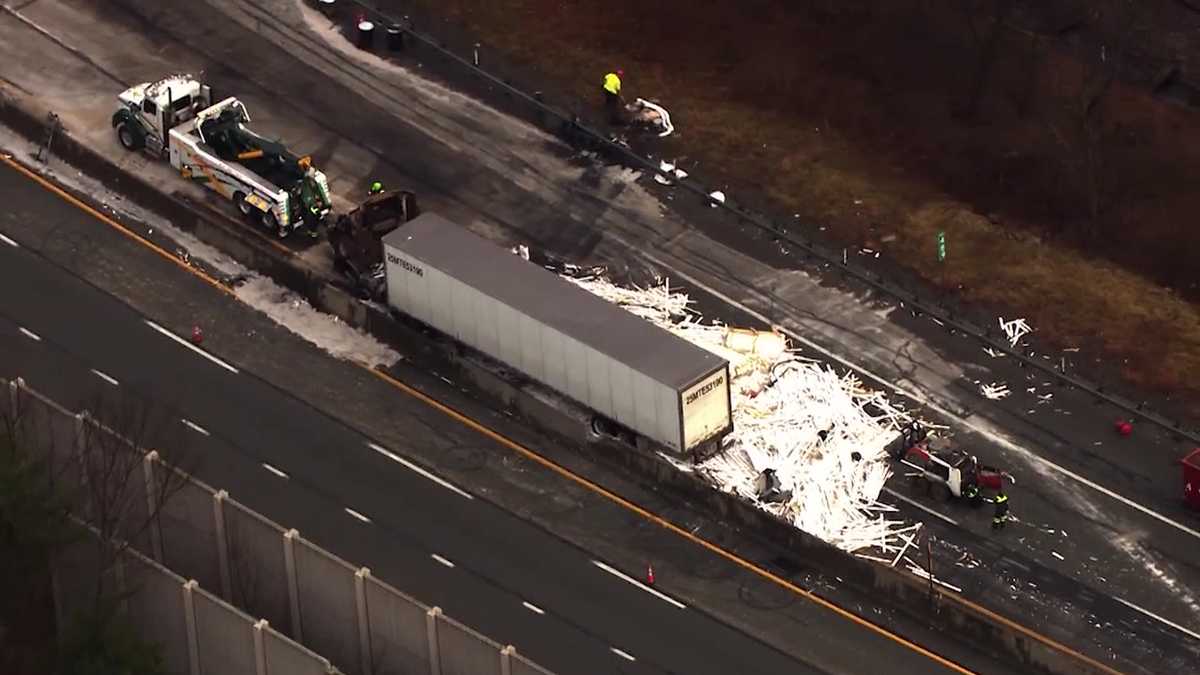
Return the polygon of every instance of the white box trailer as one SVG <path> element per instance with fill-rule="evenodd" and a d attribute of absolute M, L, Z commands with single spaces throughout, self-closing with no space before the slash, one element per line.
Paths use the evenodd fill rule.
<path fill-rule="evenodd" d="M 732 430 L 729 362 L 683 339 L 434 214 L 423 214 L 383 238 L 389 304 L 398 310 L 544 384 L 679 455 L 701 452 Z"/>

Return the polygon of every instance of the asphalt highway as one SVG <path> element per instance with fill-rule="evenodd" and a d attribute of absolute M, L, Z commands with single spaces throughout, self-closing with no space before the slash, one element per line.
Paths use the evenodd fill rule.
<path fill-rule="evenodd" d="M 3 80 L 35 95 L 61 115 L 65 125 L 101 152 L 120 152 L 108 126 L 113 91 L 167 72 L 205 73 L 218 89 L 245 99 L 260 126 L 313 156 L 348 202 L 355 202 L 369 179 L 418 191 L 423 204 L 505 243 L 531 243 L 578 262 L 647 266 L 688 287 L 703 314 L 744 326 L 747 316 L 793 329 L 806 347 L 857 368 L 871 386 L 899 385 L 934 403 L 961 442 L 989 462 L 1012 469 L 1021 478 L 1013 493 L 1014 527 L 991 534 L 986 515 L 908 497 L 900 485 L 894 495 L 907 515 L 928 520 L 947 550 L 933 552 L 940 577 L 1005 615 L 1102 660 L 1115 652 L 1153 672 L 1186 671 L 1196 655 L 1195 639 L 1182 655 L 1163 648 L 1163 642 L 1179 645 L 1198 632 L 1196 538 L 1175 526 L 1187 522 L 1177 503 L 1177 448 L 1139 428 L 1130 448 L 1115 446 L 1110 432 L 1115 413 L 1059 390 L 1046 405 L 1041 380 L 1016 386 L 1028 376 L 932 323 L 827 290 L 840 282 L 700 203 L 680 198 L 643 177 L 653 194 L 589 162 L 582 175 L 560 148 L 485 110 L 431 89 L 425 82 L 327 40 L 324 20 L 308 26 L 292 0 L 217 0 L 191 5 L 124 0 L 102 4 L 66 0 L 56 3 L 28 3 L 0 17 L 1 45 L 10 45 Z M 505 100 L 417 48 L 401 61 L 411 73 L 434 76 L 503 109 Z M 978 368 L 1013 384 L 1013 397 L 989 402 L 962 375 Z M 583 548 L 609 545 L 608 559 L 628 558 L 624 569 L 645 567 L 634 555 L 614 550 L 622 537 L 593 524 Z M 753 633 L 790 650 L 792 625 L 763 612 Z M 128 165 L 172 191 L 176 176 L 139 158 Z M 1046 583 L 1040 571 L 1071 577 L 1075 584 Z M 1079 597 L 1115 597 L 1102 608 Z M 324 96 L 296 98 L 295 91 L 323 91 Z M 350 425 L 380 432 L 358 416 Z M 599 470 L 594 463 L 578 471 L 591 478 Z M 405 456 L 428 456 L 409 446 Z"/>
<path fill-rule="evenodd" d="M 165 451 L 207 482 L 355 563 L 369 564 L 374 574 L 423 600 L 560 673 L 823 673 L 637 580 L 639 571 L 619 570 L 434 474 L 422 473 L 393 452 L 254 375 L 239 363 L 237 349 L 211 354 L 28 249 L 6 234 L 6 219 L 39 219 L 46 229 L 92 218 L 6 167 L 0 170 L 0 194 L 17 207 L 0 216 L 0 220 L 0 377 L 24 377 L 34 387 L 63 402 L 81 402 L 95 396 L 136 396 L 178 423 L 163 438 L 188 439 L 180 449 Z M 951 672 L 913 650 L 829 612 L 820 623 L 796 638 L 813 641 L 835 633 L 862 646 L 852 672 Z M 181 301 L 222 303 L 222 315 L 251 333 L 270 320 L 182 272 L 156 292 L 180 293 Z M 413 429 L 413 434 L 462 434 L 448 418 L 445 429 Z M 484 437 L 474 441 L 490 453 L 507 451 Z"/>

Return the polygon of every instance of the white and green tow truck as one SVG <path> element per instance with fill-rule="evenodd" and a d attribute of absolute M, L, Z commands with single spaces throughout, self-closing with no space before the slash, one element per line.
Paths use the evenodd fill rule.
<path fill-rule="evenodd" d="M 232 97 L 213 103 L 210 87 L 185 74 L 131 87 L 118 96 L 122 106 L 112 115 L 112 124 L 122 146 L 131 151 L 144 151 L 154 156 L 166 158 L 184 177 L 199 182 L 232 201 L 245 217 L 252 218 L 282 238 L 299 228 L 315 234 L 330 212 L 331 202 L 326 175 L 312 166 L 311 158 L 294 156 L 282 143 L 260 136 L 246 126 L 250 119 L 245 107 L 238 99 Z"/>

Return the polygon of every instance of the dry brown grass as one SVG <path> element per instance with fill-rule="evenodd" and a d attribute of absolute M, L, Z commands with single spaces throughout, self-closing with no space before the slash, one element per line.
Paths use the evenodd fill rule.
<path fill-rule="evenodd" d="M 672 15 L 656 2 L 612 0 L 602 3 L 537 0 L 425 0 L 429 10 L 456 21 L 514 62 L 533 66 L 555 86 L 581 97 L 594 98 L 605 69 L 623 66 L 630 94 L 651 93 L 670 107 L 682 132 L 664 147 L 664 153 L 694 159 L 709 182 L 758 188 L 808 221 L 827 224 L 828 234 L 846 243 L 873 246 L 939 284 L 941 275 L 934 260 L 936 232 L 945 230 L 948 242 L 947 286 L 958 287 L 967 299 L 991 304 L 999 310 L 1026 317 L 1043 338 L 1062 348 L 1082 343 L 1103 348 L 1131 382 L 1185 401 L 1193 413 L 1200 412 L 1200 312 L 1197 307 L 1137 273 L 1040 234 L 1060 230 L 1061 223 L 1042 223 L 1019 205 L 995 223 L 975 212 L 983 208 L 947 185 L 965 158 L 940 163 L 938 140 L 978 146 L 980 135 L 998 131 L 954 128 L 948 113 L 931 100 L 928 128 L 905 127 L 898 112 L 894 128 L 874 109 L 880 105 L 872 86 L 812 66 L 807 76 L 794 59 L 817 58 L 796 45 L 826 29 L 801 17 L 769 14 L 770 0 L 740 3 L 741 20 L 757 33 L 739 35 L 724 15 L 695 8 L 666 24 L 662 17 Z M 1162 248 L 1161 234 L 1180 230 L 1164 222 L 1130 224 L 1129 246 L 1138 246 L 1137 230 L 1149 233 L 1145 242 Z M 1014 124 L 1009 141 L 1034 146 L 1045 141 L 1036 128 Z M 1176 112 L 1152 110 L 1140 114 L 1166 120 L 1178 133 L 1182 119 Z M 777 68 L 745 56 L 747 50 L 775 55 Z M 1135 93 L 1121 92 L 1122 104 L 1140 101 Z M 1179 219 L 1180 212 L 1163 213 L 1159 219 Z M 1153 210 L 1121 216 L 1146 218 Z M 689 3 L 666 2 L 683 10 Z"/>

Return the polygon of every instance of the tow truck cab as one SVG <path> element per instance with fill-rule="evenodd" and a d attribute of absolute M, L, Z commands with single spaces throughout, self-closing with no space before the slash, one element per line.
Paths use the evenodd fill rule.
<path fill-rule="evenodd" d="M 197 113 L 211 106 L 212 93 L 209 87 L 188 76 L 172 76 L 158 81 L 138 84 L 120 93 L 118 97 L 123 106 L 112 115 L 112 126 L 116 129 L 119 142 L 128 150 L 143 150 L 155 156 L 166 156 L 169 143 L 169 131 L 176 126 L 193 118 Z"/>

